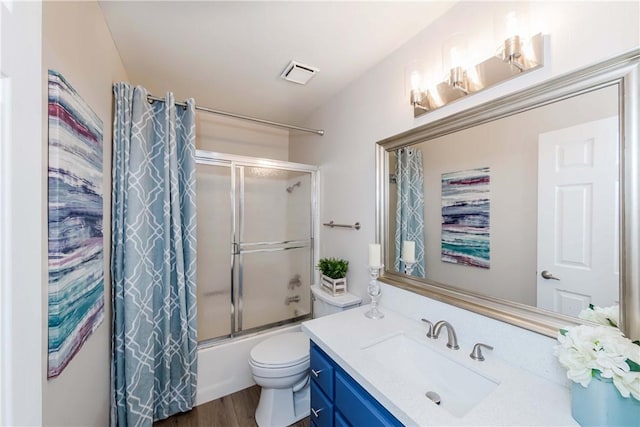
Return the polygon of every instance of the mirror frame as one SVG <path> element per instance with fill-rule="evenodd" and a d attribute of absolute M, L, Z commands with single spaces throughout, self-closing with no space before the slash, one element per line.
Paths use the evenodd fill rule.
<path fill-rule="evenodd" d="M 618 85 L 619 122 L 620 172 L 620 328 L 631 340 L 640 339 L 640 92 L 640 49 L 635 49 L 606 61 L 560 76 L 506 96 L 501 97 L 377 142 L 376 151 L 376 241 L 380 243 L 385 266 L 393 266 L 386 242 L 389 201 L 388 186 L 389 166 L 387 154 L 399 148 L 432 140 L 439 137 L 536 108 L 598 89 Z M 511 301 L 460 289 L 453 286 L 405 275 L 385 267 L 380 281 L 424 296 L 551 337 L 556 337 L 559 329 L 568 325 L 576 325 L 584 322 L 579 319 Z"/>

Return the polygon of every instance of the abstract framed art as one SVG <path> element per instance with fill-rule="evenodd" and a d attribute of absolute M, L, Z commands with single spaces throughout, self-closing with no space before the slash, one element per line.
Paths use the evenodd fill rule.
<path fill-rule="evenodd" d="M 442 174 L 442 220 L 441 243 L 441 259 L 446 262 L 490 269 L 490 200 L 489 195 L 490 171 L 488 167 Z"/>
<path fill-rule="evenodd" d="M 48 378 L 57 377 L 104 318 L 103 199 L 102 194 L 103 164 L 103 124 L 100 119 L 59 72 L 48 70 L 48 146 L 49 154 L 48 179 Z"/>

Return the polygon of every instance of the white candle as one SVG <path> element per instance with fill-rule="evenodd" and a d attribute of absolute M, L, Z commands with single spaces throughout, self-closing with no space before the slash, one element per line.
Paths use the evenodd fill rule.
<path fill-rule="evenodd" d="M 371 243 L 373 244 L 369 244 L 369 265 L 372 267 L 379 267 L 381 264 L 381 248 L 380 244 L 375 244 Z"/>
<path fill-rule="evenodd" d="M 411 262 L 411 263 L 415 262 L 415 242 L 413 241 L 405 241 L 403 242 L 402 251 L 402 259 L 407 262 Z"/>

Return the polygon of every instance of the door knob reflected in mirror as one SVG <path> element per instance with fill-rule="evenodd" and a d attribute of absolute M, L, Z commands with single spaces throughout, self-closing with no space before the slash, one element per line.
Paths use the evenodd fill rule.
<path fill-rule="evenodd" d="M 546 270 L 545 270 L 541 272 L 541 277 L 547 280 L 561 280 L 553 275 L 552 273 Z"/>

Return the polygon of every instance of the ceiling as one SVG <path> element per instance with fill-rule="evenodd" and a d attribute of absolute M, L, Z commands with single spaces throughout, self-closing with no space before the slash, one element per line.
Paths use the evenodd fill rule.
<path fill-rule="evenodd" d="M 306 117 L 448 10 L 454 2 L 428 1 L 414 2 L 392 1 L 293 2 L 265 1 L 190 2 L 184 1 L 101 1 L 100 5 L 131 82 L 145 86 L 152 94 L 161 96 L 167 91 L 173 91 L 178 99 L 194 97 L 199 105 L 286 123 L 301 123 Z M 279 76 L 291 59 L 321 70 L 304 86 L 282 80 Z"/>

